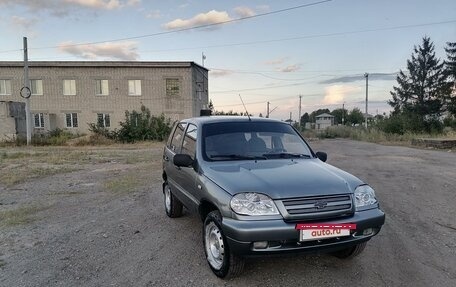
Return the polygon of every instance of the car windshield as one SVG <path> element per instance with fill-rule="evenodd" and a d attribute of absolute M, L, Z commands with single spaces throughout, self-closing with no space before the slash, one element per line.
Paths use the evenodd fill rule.
<path fill-rule="evenodd" d="M 312 158 L 310 149 L 290 125 L 278 122 L 253 122 L 228 122 L 212 123 L 204 125 L 203 130 L 203 156 L 205 160 L 212 161 L 245 160 L 260 160 L 286 158 Z"/>

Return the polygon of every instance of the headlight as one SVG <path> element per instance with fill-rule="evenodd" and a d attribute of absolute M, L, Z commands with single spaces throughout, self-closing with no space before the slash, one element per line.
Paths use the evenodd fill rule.
<path fill-rule="evenodd" d="M 374 190 L 368 185 L 361 185 L 356 188 L 354 193 L 355 197 L 355 205 L 357 209 L 365 207 L 376 204 L 377 202 Z"/>
<path fill-rule="evenodd" d="M 232 210 L 238 214 L 245 215 L 275 215 L 279 214 L 276 206 L 271 198 L 266 195 L 252 192 L 253 193 L 240 193 L 235 195 L 231 200 L 230 205 Z"/>

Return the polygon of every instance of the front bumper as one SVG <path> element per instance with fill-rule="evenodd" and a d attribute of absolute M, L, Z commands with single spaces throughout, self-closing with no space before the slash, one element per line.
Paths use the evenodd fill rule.
<path fill-rule="evenodd" d="M 298 222 L 288 223 L 282 220 L 259 220 L 251 221 L 237 220 L 229 218 L 223 218 L 222 224 L 224 233 L 227 239 L 232 252 L 239 255 L 247 255 L 279 253 L 296 252 L 330 252 L 349 247 L 362 242 L 368 241 L 379 232 L 385 220 L 385 213 L 379 209 L 372 209 L 363 211 L 355 212 L 354 215 L 348 218 L 323 221 L 318 221 L 318 223 L 327 223 L 334 224 L 351 223 L 356 224 L 356 230 L 352 230 L 351 235 L 343 237 L 303 242 L 299 242 L 299 231 L 295 227 Z M 268 246 L 265 248 L 254 248 L 253 242 L 268 241 Z M 362 235 L 363 230 L 368 228 L 373 228 L 374 232 L 369 235 Z"/>

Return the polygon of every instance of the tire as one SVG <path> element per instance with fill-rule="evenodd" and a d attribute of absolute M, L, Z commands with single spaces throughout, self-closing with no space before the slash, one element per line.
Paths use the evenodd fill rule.
<path fill-rule="evenodd" d="M 225 236 L 224 235 L 221 227 L 222 219 L 221 215 L 219 211 L 212 211 L 206 216 L 203 226 L 203 244 L 206 258 L 211 269 L 216 276 L 225 279 L 236 277 L 242 272 L 244 265 L 244 258 L 237 256 L 231 252 Z"/>
<path fill-rule="evenodd" d="M 173 195 L 169 186 L 167 182 L 166 181 L 163 185 L 164 202 L 166 214 L 171 218 L 174 218 L 182 216 L 183 210 L 183 206 L 181 202 Z"/>
<path fill-rule="evenodd" d="M 367 242 L 363 242 L 351 247 L 332 253 L 335 257 L 342 259 L 351 259 L 357 256 L 362 253 L 365 248 L 367 244 Z"/>

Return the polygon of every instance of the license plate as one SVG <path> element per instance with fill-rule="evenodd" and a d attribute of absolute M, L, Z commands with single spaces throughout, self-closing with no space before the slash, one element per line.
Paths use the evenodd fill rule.
<path fill-rule="evenodd" d="M 337 229 L 329 228 L 327 229 L 306 229 L 300 230 L 300 241 L 307 241 L 323 239 L 339 237 L 348 236 L 350 235 L 350 229 Z"/>

